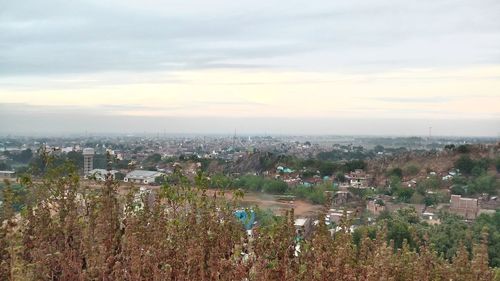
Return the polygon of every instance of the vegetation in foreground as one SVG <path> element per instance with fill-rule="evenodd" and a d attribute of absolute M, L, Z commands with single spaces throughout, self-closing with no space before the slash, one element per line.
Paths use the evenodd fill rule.
<path fill-rule="evenodd" d="M 42 181 L 33 182 L 29 177 L 22 178 L 21 183 L 27 190 L 21 196 L 15 196 L 12 186 L 6 182 L 0 216 L 3 223 L 0 229 L 0 280 L 7 280 L 495 280 L 494 271 L 489 267 L 486 243 L 475 243 L 470 253 L 465 246 L 460 246 L 450 261 L 438 255 L 430 246 L 427 238 L 412 237 L 411 244 L 404 241 L 399 249 L 393 242 L 387 243 L 387 226 L 381 226 L 373 237 L 371 231 L 360 231 L 353 240 L 346 221 L 341 224 L 341 229 L 333 237 L 322 223 L 308 240 L 297 239 L 293 223 L 293 211 L 268 225 L 256 228 L 253 238 L 248 239 L 240 221 L 236 220 L 233 213 L 238 201 L 226 201 L 223 196 L 206 196 L 206 183 L 199 181 L 192 187 L 181 182 L 174 186 L 164 185 L 156 195 L 133 190 L 126 196 L 118 196 L 114 183 L 110 179 L 99 189 L 92 189 L 81 186 L 75 168 L 64 165 L 47 169 Z M 16 213 L 14 207 L 21 199 L 23 207 L 21 213 Z M 487 239 L 485 230 L 483 240 Z"/>

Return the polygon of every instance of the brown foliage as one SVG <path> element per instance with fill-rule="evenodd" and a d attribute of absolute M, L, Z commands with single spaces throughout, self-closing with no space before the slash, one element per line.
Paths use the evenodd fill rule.
<path fill-rule="evenodd" d="M 359 246 L 353 244 L 347 221 L 342 223 L 342 230 L 332 235 L 321 223 L 308 241 L 296 241 L 293 210 L 285 215 L 284 219 L 272 227 L 259 229 L 249 238 L 233 214 L 238 202 L 224 200 L 223 196 L 207 196 L 202 182 L 195 189 L 185 182 L 175 186 L 165 186 L 156 194 L 131 190 L 127 196 L 119 197 L 111 179 L 99 190 L 82 187 L 73 169 L 62 167 L 50 172 L 41 184 L 25 183 L 30 195 L 17 228 L 8 200 L 4 202 L 1 217 L 5 222 L 0 229 L 0 280 L 256 280 L 493 280 L 493 272 L 489 267 L 485 244 L 475 245 L 473 257 L 462 246 L 452 264 L 439 257 L 423 241 L 416 251 L 405 244 L 399 251 L 386 243 L 385 230 L 379 231 L 376 240 L 364 235 Z M 296 252 L 296 243 L 300 243 L 300 254 Z"/>

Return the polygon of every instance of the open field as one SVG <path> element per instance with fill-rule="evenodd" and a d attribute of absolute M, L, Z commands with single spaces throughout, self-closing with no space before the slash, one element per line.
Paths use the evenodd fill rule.
<path fill-rule="evenodd" d="M 283 201 L 279 201 L 277 198 L 278 196 L 262 193 L 250 192 L 246 192 L 242 200 L 242 205 L 245 207 L 257 206 L 263 209 L 269 209 L 273 211 L 276 215 L 281 215 L 287 210 L 294 209 L 295 216 L 300 217 L 312 217 L 317 215 L 323 209 L 323 205 L 315 205 L 303 200 Z M 233 194 L 230 191 L 225 193 L 226 198 L 231 199 Z M 212 194 L 216 191 L 214 190 L 207 191 Z"/>

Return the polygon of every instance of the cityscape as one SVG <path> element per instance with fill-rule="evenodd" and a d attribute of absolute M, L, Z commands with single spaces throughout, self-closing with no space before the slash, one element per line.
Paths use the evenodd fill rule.
<path fill-rule="evenodd" d="M 0 281 L 329 281 L 500 281 L 500 0 L 433 0 L 316 1 L 142 0 L 0 0 Z"/>

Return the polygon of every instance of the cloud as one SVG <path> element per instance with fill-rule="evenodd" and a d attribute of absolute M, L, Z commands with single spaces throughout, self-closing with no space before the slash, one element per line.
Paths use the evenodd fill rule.
<path fill-rule="evenodd" d="M 395 0 L 357 1 L 269 1 L 265 2 L 216 0 L 209 2 L 192 0 L 178 1 L 96 1 L 28 0 L 22 1 L 6 0 L 0 5 L 0 75 L 37 75 L 118 71 L 161 71 L 227 68 L 266 68 L 270 69 L 375 71 L 405 67 L 457 66 L 500 62 L 500 24 L 497 17 L 500 12 L 500 2 L 493 0 L 466 1 L 462 0 L 415 1 L 410 4 Z"/>
<path fill-rule="evenodd" d="M 373 100 L 380 101 L 388 103 L 434 103 L 432 104 L 439 103 L 448 103 L 452 101 L 459 99 L 459 97 L 454 97 L 448 96 L 450 97 L 376 97 L 371 99 Z"/>

